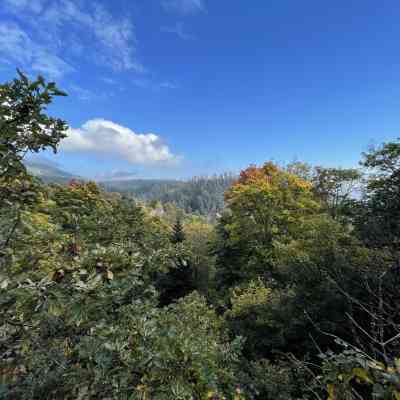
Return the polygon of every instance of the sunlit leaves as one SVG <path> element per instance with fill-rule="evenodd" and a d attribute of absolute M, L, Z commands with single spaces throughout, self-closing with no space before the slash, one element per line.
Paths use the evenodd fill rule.
<path fill-rule="evenodd" d="M 59 91 L 54 83 L 48 83 L 41 77 L 31 82 L 22 72 L 18 71 L 19 77 L 11 82 L 0 85 L 0 178 L 5 179 L 27 173 L 22 163 L 23 158 L 27 152 L 38 152 L 50 147 L 55 151 L 60 140 L 65 137 L 66 124 L 63 120 L 48 116 L 45 109 L 52 101 L 55 96 L 66 95 Z"/>

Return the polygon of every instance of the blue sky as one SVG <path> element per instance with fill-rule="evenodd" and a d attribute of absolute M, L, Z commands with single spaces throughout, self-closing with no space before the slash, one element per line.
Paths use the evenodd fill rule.
<path fill-rule="evenodd" d="M 354 0 L 319 1 L 269 0 L 0 0 L 0 80 L 11 80 L 17 66 L 31 75 L 40 74 L 55 80 L 70 97 L 57 99 L 50 113 L 66 119 L 71 128 L 57 156 L 45 155 L 69 171 L 90 177 L 100 177 L 123 171 L 139 177 L 181 177 L 242 169 L 252 163 L 260 164 L 269 158 L 281 163 L 299 159 L 314 164 L 356 166 L 361 154 L 371 144 L 400 137 L 400 5 L 398 1 Z"/>

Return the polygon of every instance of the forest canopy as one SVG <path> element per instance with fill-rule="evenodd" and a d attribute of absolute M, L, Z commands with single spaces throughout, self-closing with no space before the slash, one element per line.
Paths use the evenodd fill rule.
<path fill-rule="evenodd" d="M 138 202 L 130 196 L 104 189 L 95 183 L 73 179 L 66 184 L 45 183 L 30 175 L 23 163 L 26 154 L 56 149 L 67 133 L 67 122 L 48 115 L 47 106 L 66 94 L 40 76 L 33 82 L 20 71 L 14 80 L 0 85 L 0 397 L 7 399 L 215 399 L 330 399 L 400 399 L 400 326 L 398 297 L 400 236 L 400 141 L 388 142 L 363 154 L 359 169 L 314 167 L 298 162 L 281 167 L 267 160 L 263 166 L 249 166 L 238 175 L 194 180 L 187 185 L 146 195 L 148 202 Z M 203 215 L 216 214 L 211 224 Z"/>

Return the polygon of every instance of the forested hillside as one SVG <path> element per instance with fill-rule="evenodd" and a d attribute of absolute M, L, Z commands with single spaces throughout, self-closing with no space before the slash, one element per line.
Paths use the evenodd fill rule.
<path fill-rule="evenodd" d="M 360 399 L 400 399 L 400 322 L 398 293 L 400 238 L 400 141 L 389 142 L 362 155 L 359 169 L 323 168 L 296 162 L 284 168 L 266 160 L 264 165 L 247 167 L 234 182 L 231 176 L 201 179 L 167 188 L 141 188 L 143 197 L 177 205 L 158 212 L 159 204 L 140 204 L 124 194 L 106 191 L 94 183 L 71 179 L 68 184 L 46 184 L 28 173 L 22 161 L 26 153 L 58 148 L 67 133 L 66 121 L 47 115 L 47 106 L 65 94 L 41 77 L 32 82 L 22 73 L 13 81 L 0 85 L 0 399 L 110 399 L 255 400 L 322 399 L 337 400 Z M 214 225 L 190 212 L 206 213 L 222 211 Z M 225 190 L 225 205 L 222 210 L 222 194 Z"/>
<path fill-rule="evenodd" d="M 192 213 L 215 219 L 216 215 L 221 212 L 224 206 L 224 193 L 232 184 L 236 178 L 233 174 L 218 175 L 203 177 L 195 177 L 189 180 L 143 179 L 122 179 L 102 180 L 98 181 L 98 185 L 105 190 L 111 192 L 117 192 L 134 199 L 154 204 L 154 203 L 159 202 L 164 205 L 169 204 L 175 205 L 187 213 Z M 67 183 L 72 179 L 84 179 L 42 162 L 29 160 L 24 162 L 31 174 L 41 179 L 46 183 L 58 183 L 63 184 Z"/>
<path fill-rule="evenodd" d="M 129 195 L 137 199 L 147 201 L 158 201 L 163 204 L 170 203 L 175 205 L 188 213 L 194 213 L 205 216 L 215 217 L 216 214 L 222 211 L 224 204 L 224 193 L 231 185 L 235 179 L 234 175 L 228 174 L 223 175 L 207 177 L 197 177 L 187 181 L 150 180 L 117 180 L 100 182 L 100 186 L 104 187 L 106 190 L 118 192 Z"/>

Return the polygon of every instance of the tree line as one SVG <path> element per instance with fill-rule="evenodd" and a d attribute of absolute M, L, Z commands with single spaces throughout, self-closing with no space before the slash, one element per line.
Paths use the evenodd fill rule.
<path fill-rule="evenodd" d="M 101 182 L 100 185 L 109 191 L 113 191 L 127 194 L 138 200 L 149 202 L 154 206 L 158 201 L 162 204 L 172 204 L 188 213 L 196 214 L 214 219 L 218 213 L 222 212 L 224 205 L 224 193 L 229 188 L 236 178 L 233 174 L 226 173 L 220 175 L 196 177 L 186 181 L 151 180 L 137 179 L 133 180 Z"/>

